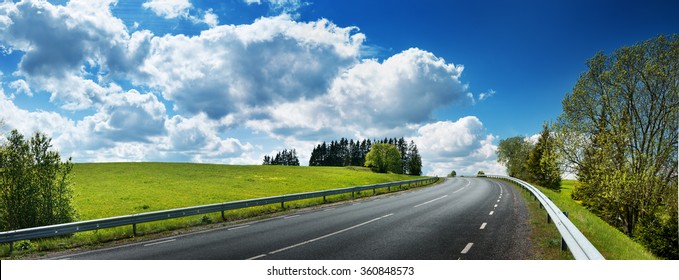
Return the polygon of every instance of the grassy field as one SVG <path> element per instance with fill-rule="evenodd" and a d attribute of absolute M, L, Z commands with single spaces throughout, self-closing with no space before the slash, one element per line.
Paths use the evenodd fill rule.
<path fill-rule="evenodd" d="M 546 195 L 563 211 L 569 212 L 569 218 L 600 252 L 606 259 L 621 260 L 652 260 L 657 259 L 653 254 L 621 232 L 590 212 L 575 201 L 571 199 L 571 192 L 576 181 L 570 180 L 563 180 L 561 192 L 556 192 L 538 186 L 539 189 Z"/>
<path fill-rule="evenodd" d="M 243 166 L 181 163 L 99 163 L 95 164 L 75 164 L 73 172 L 74 190 L 73 204 L 79 215 L 78 220 L 87 220 L 207 204 L 296 193 L 413 179 L 421 177 L 393 174 L 376 174 L 365 168 L 355 167 L 299 167 L 277 166 Z M 26 251 L 40 251 L 94 244 L 132 237 L 132 227 L 119 227 L 79 233 L 69 238 L 58 238 L 32 242 Z M 137 226 L 138 233 L 145 234 L 177 229 L 200 224 L 208 224 L 222 219 L 220 213 L 175 219 L 141 224 Z M 226 220 L 234 220 L 267 214 L 281 211 L 280 204 L 227 211 Z M 322 198 L 286 203 L 286 207 L 294 208 L 323 203 Z M 329 201 L 343 200 L 351 195 L 350 194 L 328 197 Z M 7 256 L 9 249 L 7 245 L 3 245 L 0 249 L 2 255 Z"/>
<path fill-rule="evenodd" d="M 266 166 L 244 166 L 174 163 L 107 163 L 105 164 L 76 164 L 74 170 L 75 191 L 74 206 L 80 214 L 80 220 L 85 220 L 198 205 L 279 195 L 347 187 L 393 181 L 415 179 L 411 176 L 394 174 L 378 174 L 362 168 L 311 167 Z"/>

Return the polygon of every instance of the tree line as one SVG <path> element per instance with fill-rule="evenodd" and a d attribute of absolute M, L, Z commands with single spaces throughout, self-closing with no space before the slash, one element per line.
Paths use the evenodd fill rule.
<path fill-rule="evenodd" d="M 496 152 L 498 156 L 498 161 L 502 163 L 506 166 L 508 175 L 535 184 L 557 191 L 560 191 L 561 181 L 561 172 L 559 161 L 557 154 L 555 139 L 549 124 L 545 123 L 538 139 L 537 143 L 534 144 L 524 137 L 520 136 L 504 139 L 500 141 Z"/>
<path fill-rule="evenodd" d="M 265 155 L 263 161 L 263 165 L 276 165 L 295 166 L 299 166 L 300 162 L 295 149 L 290 150 L 284 149 L 283 151 L 279 152 L 274 156 Z"/>
<path fill-rule="evenodd" d="M 357 140 L 342 138 L 338 141 L 331 141 L 329 144 L 325 142 L 316 146 L 312 151 L 308 166 L 366 166 L 366 163 L 370 164 L 370 162 L 366 162 L 366 158 L 374 145 L 379 144 L 392 145 L 398 153 L 398 159 L 388 171 L 400 174 L 421 175 L 422 171 L 422 164 L 420 155 L 416 145 L 413 141 L 406 142 L 404 138 L 386 138 L 382 140 L 371 140 L 369 139 Z M 382 167 L 376 170 L 383 171 Z"/>
<path fill-rule="evenodd" d="M 515 177 L 541 180 L 551 173 L 555 157 L 561 169 L 575 174 L 578 179 L 571 196 L 591 211 L 641 244 L 660 257 L 679 260 L 678 190 L 679 74 L 679 35 L 675 34 L 668 38 L 661 36 L 620 49 L 609 55 L 600 52 L 586 62 L 588 70 L 580 75 L 572 91 L 565 96 L 562 102 L 563 110 L 549 133 L 554 139 L 542 144 L 543 153 L 549 150 L 548 156 L 537 159 L 533 154 L 540 142 L 534 148 L 521 137 L 516 137 L 502 140 L 498 148 L 498 160 L 506 165 L 508 174 Z"/>

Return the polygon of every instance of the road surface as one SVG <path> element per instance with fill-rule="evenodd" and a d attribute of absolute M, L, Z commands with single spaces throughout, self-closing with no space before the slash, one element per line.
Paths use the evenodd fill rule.
<path fill-rule="evenodd" d="M 419 260 L 474 259 L 524 259 L 530 257 L 527 220 L 527 210 L 523 199 L 516 189 L 501 181 L 483 178 L 447 178 L 444 183 L 415 190 L 380 196 L 259 221 L 245 223 L 227 227 L 169 237 L 150 241 L 62 256 L 58 259 L 159 259 L 163 260 L 224 259 L 305 259 L 322 260 L 329 259 L 352 260 L 374 259 L 385 260 L 398 260 L 415 259 Z"/>

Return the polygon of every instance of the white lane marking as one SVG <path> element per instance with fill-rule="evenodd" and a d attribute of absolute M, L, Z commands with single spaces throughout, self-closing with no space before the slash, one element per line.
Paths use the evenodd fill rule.
<path fill-rule="evenodd" d="M 465 254 L 470 250 L 473 245 L 473 243 L 468 243 L 465 247 L 461 252 L 461 254 Z"/>
<path fill-rule="evenodd" d="M 449 195 L 445 195 L 440 197 L 439 197 L 435 199 L 422 203 L 414 206 L 413 208 L 416 208 L 420 206 L 428 204 L 433 202 L 444 198 L 448 196 Z"/>
<path fill-rule="evenodd" d="M 260 255 L 246 259 L 247 260 L 253 260 L 261 258 L 267 256 L 267 254 L 262 254 Z"/>
<path fill-rule="evenodd" d="M 144 247 L 157 245 L 167 243 L 176 241 L 176 239 L 172 239 L 168 240 L 152 243 L 147 244 L 143 245 Z"/>
<path fill-rule="evenodd" d="M 495 203 L 494 208 L 497 208 L 498 206 L 498 204 L 496 204 Z"/>
<path fill-rule="evenodd" d="M 490 211 L 489 215 L 493 215 L 494 213 L 494 211 Z"/>
<path fill-rule="evenodd" d="M 291 215 L 293 216 L 289 216 L 283 217 L 284 220 L 287 219 L 298 217 L 301 215 Z"/>
<path fill-rule="evenodd" d="M 467 186 L 464 187 L 458 190 L 453 192 L 453 194 L 454 194 L 465 189 L 466 189 Z"/>
<path fill-rule="evenodd" d="M 268 254 L 264 254 L 264 256 L 278 253 L 297 247 L 317 241 L 336 235 L 371 223 L 393 215 L 392 213 L 379 217 L 373 219 L 341 230 L 324 235 L 319 237 L 302 242 L 283 248 L 273 251 L 269 252 Z M 251 258 L 252 259 L 262 257 L 261 255 Z"/>
<path fill-rule="evenodd" d="M 481 227 L 480 225 L 480 229 L 485 229 L 485 228 L 487 224 L 488 223 L 483 222 L 485 223 L 482 223 Z"/>
<path fill-rule="evenodd" d="M 235 230 L 249 227 L 251 225 L 242 225 L 244 226 L 240 226 L 227 229 L 227 231 Z"/>
<path fill-rule="evenodd" d="M 335 210 L 335 208 L 328 208 L 326 209 L 322 210 L 324 211 L 328 211 Z"/>
<path fill-rule="evenodd" d="M 499 203 L 500 201 L 498 198 L 497 202 Z"/>

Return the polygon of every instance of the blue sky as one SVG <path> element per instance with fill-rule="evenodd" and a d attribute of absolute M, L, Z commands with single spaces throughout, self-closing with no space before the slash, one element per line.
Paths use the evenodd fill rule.
<path fill-rule="evenodd" d="M 356 139 L 369 138 L 404 137 L 417 143 L 422 154 L 425 173 L 443 175 L 454 169 L 463 174 L 485 169 L 488 173 L 504 173 L 504 168 L 496 163 L 495 150 L 500 139 L 518 135 L 531 136 L 539 132 L 544 121 L 554 121 L 561 111 L 561 101 L 586 69 L 585 61 L 599 51 L 610 53 L 621 47 L 679 30 L 678 3 L 674 1 L 337 1 L 263 0 L 195 1 L 184 0 L 96 1 L 32 1 L 0 3 L 0 117 L 5 123 L 3 130 L 17 129 L 26 134 L 39 130 L 50 135 L 56 148 L 77 162 L 141 161 L 179 161 L 236 164 L 259 164 L 263 156 L 284 149 L 296 148 L 305 164 L 314 144 L 346 137 Z"/>

